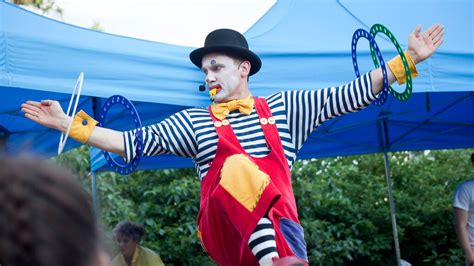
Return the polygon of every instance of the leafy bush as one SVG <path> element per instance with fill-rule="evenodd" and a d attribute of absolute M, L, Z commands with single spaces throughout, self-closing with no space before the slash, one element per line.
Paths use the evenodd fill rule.
<path fill-rule="evenodd" d="M 306 231 L 310 261 L 319 262 L 323 265 L 395 265 L 395 256 L 383 156 L 382 154 L 360 156 L 342 157 L 329 159 L 298 162 L 293 169 L 294 187 L 301 221 Z M 457 241 L 453 226 L 452 201 L 454 191 L 457 184 L 472 177 L 472 166 L 469 159 L 473 150 L 453 150 L 449 151 L 415 152 L 403 152 L 390 154 L 390 163 L 396 209 L 399 238 L 402 258 L 415 265 L 463 265 L 463 255 Z"/>

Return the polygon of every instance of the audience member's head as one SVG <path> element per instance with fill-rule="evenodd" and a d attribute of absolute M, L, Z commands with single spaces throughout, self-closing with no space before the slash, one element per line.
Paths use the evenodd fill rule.
<path fill-rule="evenodd" d="M 113 230 L 114 236 L 116 240 L 121 252 L 125 258 L 129 258 L 133 256 L 136 246 L 140 243 L 141 239 L 145 232 L 143 226 L 127 221 L 120 221 Z"/>
<path fill-rule="evenodd" d="M 106 264 L 106 260 L 99 250 L 98 243 L 98 231 L 90 198 L 76 180 L 66 171 L 46 163 L 24 158 L 14 160 L 0 155 L 0 265 L 5 266 L 85 266 Z"/>

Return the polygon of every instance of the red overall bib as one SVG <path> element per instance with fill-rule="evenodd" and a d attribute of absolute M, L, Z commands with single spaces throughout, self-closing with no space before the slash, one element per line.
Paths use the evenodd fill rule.
<path fill-rule="evenodd" d="M 291 177 L 288 165 L 274 119 L 265 100 L 260 98 L 255 98 L 255 107 L 259 117 L 267 146 L 270 150 L 269 154 L 262 158 L 255 158 L 246 153 L 241 146 L 228 121 L 217 119 L 208 108 L 218 136 L 217 152 L 208 172 L 201 184 L 200 208 L 197 220 L 199 230 L 198 234 L 204 248 L 210 257 L 220 265 L 258 265 L 258 261 L 248 246 L 248 241 L 259 220 L 266 214 L 274 226 L 278 253 L 280 257 L 295 256 L 307 261 L 306 250 L 302 229 L 299 223 L 291 181 Z M 250 208 L 237 199 L 234 195 L 240 195 L 240 185 L 230 187 L 223 184 L 221 178 L 221 171 L 228 158 L 235 155 L 244 156 L 269 178 L 262 191 L 256 197 L 255 203 Z M 234 180 L 232 181 L 244 184 L 245 180 Z"/>

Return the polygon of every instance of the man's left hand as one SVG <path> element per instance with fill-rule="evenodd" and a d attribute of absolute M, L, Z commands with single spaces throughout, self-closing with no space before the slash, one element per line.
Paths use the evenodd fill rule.
<path fill-rule="evenodd" d="M 425 31 L 421 33 L 421 25 L 418 25 L 416 29 L 410 34 L 408 41 L 408 51 L 414 62 L 416 64 L 422 61 L 431 56 L 444 41 L 444 26 L 440 24 L 434 24 Z"/>

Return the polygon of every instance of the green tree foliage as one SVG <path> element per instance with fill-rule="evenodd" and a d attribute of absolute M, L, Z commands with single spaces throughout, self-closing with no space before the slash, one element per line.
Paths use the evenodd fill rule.
<path fill-rule="evenodd" d="M 306 231 L 310 261 L 319 262 L 323 265 L 393 265 L 395 262 L 388 196 L 383 157 L 381 154 L 360 156 L 342 157 L 329 159 L 298 162 L 293 169 L 295 195 L 297 200 L 301 221 Z M 449 151 L 433 151 L 426 154 L 419 152 L 403 152 L 390 154 L 390 162 L 397 216 L 398 229 L 402 258 L 415 265 L 463 265 L 462 251 L 458 246 L 453 224 L 452 201 L 454 191 L 458 183 L 473 177 L 473 168 L 470 162 L 471 150 L 451 150 Z"/>
<path fill-rule="evenodd" d="M 302 161 L 296 163 L 293 170 L 293 186 L 308 248 L 308 254 L 312 264 L 329 265 L 395 265 L 394 248 L 383 157 L 382 153 L 369 155 Z M 473 168 L 470 162 L 470 155 L 474 150 L 459 150 L 420 152 L 402 152 L 389 154 L 402 258 L 415 265 L 463 265 L 463 254 L 458 245 L 453 225 L 452 202 L 454 190 L 459 183 L 473 177 Z M 98 174 L 98 189 L 102 222 L 109 232 L 118 221 L 126 219 L 145 225 L 148 233 L 143 244 L 158 251 L 165 263 L 177 265 L 207 265 L 212 264 L 200 247 L 195 221 L 199 206 L 199 182 L 193 169 L 177 169 L 179 170 L 141 171 L 125 177 L 111 172 Z M 90 191 L 88 148 L 82 147 L 54 159 L 57 163 L 65 165 L 78 175 L 86 188 Z"/>
<path fill-rule="evenodd" d="M 39 10 L 44 15 L 52 13 L 58 16 L 60 20 L 63 20 L 63 9 L 53 0 L 14 0 L 11 2 L 17 5 L 32 7 L 35 9 Z M 101 32 L 105 31 L 103 26 L 101 25 L 99 21 L 93 21 L 92 26 L 91 24 L 90 29 Z"/>
<path fill-rule="evenodd" d="M 120 220 L 127 219 L 145 225 L 148 233 L 144 245 L 158 251 L 164 261 L 177 265 L 185 264 L 194 265 L 202 265 L 210 261 L 203 252 L 198 240 L 196 222 L 199 205 L 199 183 L 196 179 L 194 171 L 190 169 L 182 170 L 148 171 L 138 172 L 128 176 L 119 176 L 113 173 L 100 174 L 100 183 L 105 182 L 110 184 L 108 191 L 101 191 L 103 196 L 102 207 L 103 222 L 111 226 L 115 225 Z"/>
<path fill-rule="evenodd" d="M 101 22 L 95 21 L 93 21 L 93 25 L 92 23 L 91 29 L 96 31 L 103 32 L 105 31 L 103 26 L 99 23 Z"/>
<path fill-rule="evenodd" d="M 56 1 L 46 0 L 13 0 L 13 3 L 17 5 L 32 6 L 37 9 L 42 11 L 43 14 L 47 14 L 51 12 L 53 12 L 57 14 L 62 18 L 63 12 L 62 8 L 58 6 L 55 2 Z"/>

